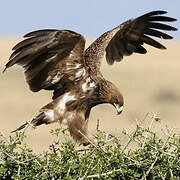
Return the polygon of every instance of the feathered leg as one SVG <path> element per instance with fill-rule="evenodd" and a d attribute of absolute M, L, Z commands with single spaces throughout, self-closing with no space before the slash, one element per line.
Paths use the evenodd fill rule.
<path fill-rule="evenodd" d="M 70 134 L 76 142 L 80 142 L 80 144 L 87 145 L 91 143 L 95 144 L 95 141 L 93 137 L 88 131 L 88 120 L 83 119 L 81 116 L 76 116 L 76 118 L 68 122 L 68 126 L 70 133 Z"/>

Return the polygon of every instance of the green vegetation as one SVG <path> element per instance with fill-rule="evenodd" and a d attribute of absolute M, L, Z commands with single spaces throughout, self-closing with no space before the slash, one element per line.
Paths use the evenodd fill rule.
<path fill-rule="evenodd" d="M 66 133 L 66 130 L 60 129 L 54 130 L 50 133 L 58 138 L 54 143 L 50 145 L 48 151 L 41 154 L 35 154 L 32 149 L 29 148 L 24 144 L 25 138 L 24 132 L 16 133 L 15 137 L 6 137 L 1 132 L 0 143 L 0 179 L 82 179 L 125 179 L 123 180 L 132 179 L 180 179 L 180 137 L 172 132 L 173 130 L 166 129 L 163 133 L 167 136 L 163 138 L 158 137 L 157 133 L 152 130 L 152 123 L 159 123 L 159 118 L 155 115 L 149 113 L 146 118 L 137 124 L 137 128 L 131 133 L 125 130 L 124 130 L 122 135 L 119 137 L 106 133 L 97 129 L 95 137 L 98 141 L 97 145 L 91 143 L 89 146 L 85 147 L 76 145 L 72 142 L 59 143 L 58 139 L 59 133 Z M 143 127 L 142 125 L 147 117 L 149 117 L 150 122 L 148 127 Z M 122 139 L 126 138 L 126 142 L 122 144 Z"/>

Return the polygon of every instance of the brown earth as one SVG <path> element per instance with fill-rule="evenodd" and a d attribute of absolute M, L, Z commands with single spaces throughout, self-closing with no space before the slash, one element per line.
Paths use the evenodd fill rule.
<path fill-rule="evenodd" d="M 134 129 L 136 125 L 136 120 L 142 120 L 147 113 L 148 112 L 160 112 L 161 124 L 164 126 L 173 127 L 177 128 L 176 132 L 180 133 L 180 85 L 179 81 L 180 75 L 180 57 L 179 53 L 180 49 L 180 42 L 174 41 L 169 42 L 164 42 L 168 49 L 164 51 L 148 47 L 148 53 L 145 55 L 139 55 L 135 54 L 129 57 L 125 57 L 123 61 L 112 66 L 108 66 L 105 61 L 103 61 L 102 72 L 107 79 L 115 83 L 122 93 L 125 100 L 125 105 L 123 113 L 118 117 L 114 108 L 110 105 L 99 105 L 92 110 L 89 123 L 89 129 L 93 132 L 96 128 L 97 120 L 100 119 L 100 129 L 109 132 L 116 134 L 120 133 L 124 128 L 130 130 Z M 4 134 L 9 135 L 11 130 L 13 130 L 26 121 L 30 120 L 38 110 L 42 106 L 51 101 L 51 93 L 43 91 L 38 93 L 34 93 L 30 92 L 26 83 L 25 83 L 22 69 L 16 66 L 10 69 L 4 74 L 0 74 L 0 119 L 1 124 L 0 129 Z M 53 139 L 49 132 L 51 129 L 59 127 L 58 123 L 47 126 L 44 125 L 35 129 L 36 130 L 30 128 L 26 131 L 27 137 L 26 141 L 28 145 L 32 146 L 35 151 L 40 152 L 46 150 L 49 144 L 52 143 Z M 1 73 L 8 58 L 11 53 L 11 49 L 20 39 L 12 37 L 0 37 L 0 71 Z M 70 139 L 69 137 L 63 136 L 62 139 Z M 158 129 L 160 132 L 160 127 Z"/>

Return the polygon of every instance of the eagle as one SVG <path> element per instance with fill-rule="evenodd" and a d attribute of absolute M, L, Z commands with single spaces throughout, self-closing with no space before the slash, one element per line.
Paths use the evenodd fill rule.
<path fill-rule="evenodd" d="M 75 141 L 85 145 L 91 142 L 95 142 L 94 138 L 88 131 L 88 121 L 90 114 L 92 108 L 103 103 L 109 103 L 115 107 L 118 115 L 122 112 L 124 103 L 123 96 L 116 86 L 111 82 L 104 78 L 100 70 L 101 62 L 105 54 L 107 63 L 111 65 L 115 62 L 120 62 L 124 56 L 129 56 L 134 53 L 146 54 L 147 50 L 142 45 L 147 44 L 159 49 L 165 49 L 167 48 L 151 37 L 155 37 L 165 39 L 172 39 L 173 37 L 161 31 L 176 31 L 176 28 L 162 22 L 173 22 L 177 19 L 165 16 L 166 11 L 159 10 L 150 12 L 136 18 L 131 19 L 108 31 L 103 34 L 98 38 L 85 50 L 85 38 L 79 33 L 69 30 L 47 29 L 34 31 L 24 35 L 25 39 L 14 46 L 13 51 L 7 63 L 3 72 L 8 68 L 16 64 L 22 66 L 24 70 L 25 77 L 31 91 L 37 92 L 43 89 L 53 91 L 52 101 L 40 109 L 34 118 L 29 122 L 27 122 L 12 132 L 21 130 L 30 124 L 37 126 L 44 124 L 50 124 L 56 122 L 67 125 L 71 136 L 72 136 Z"/>

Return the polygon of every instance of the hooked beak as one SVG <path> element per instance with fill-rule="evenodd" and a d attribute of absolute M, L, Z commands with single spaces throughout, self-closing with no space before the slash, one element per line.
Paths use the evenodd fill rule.
<path fill-rule="evenodd" d="M 113 104 L 117 111 L 117 113 L 118 115 L 121 114 L 122 110 L 123 112 L 123 106 L 119 104 L 113 103 L 115 104 Z"/>

